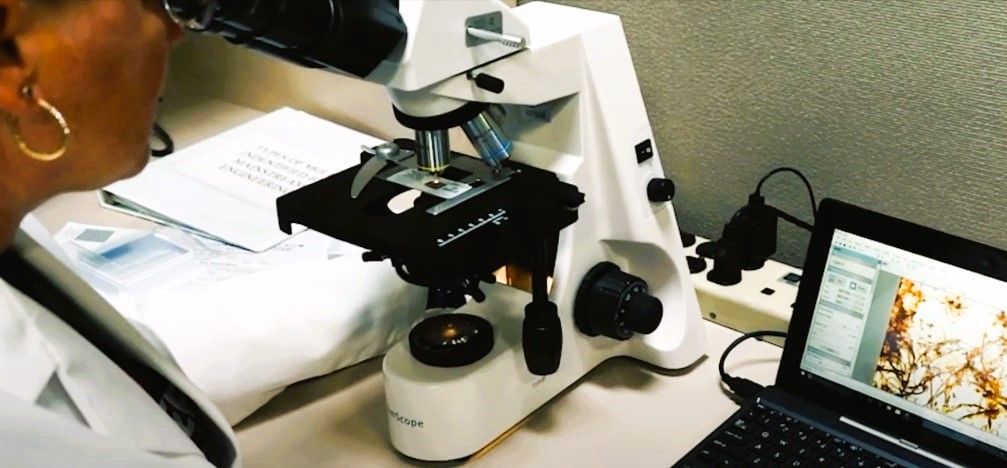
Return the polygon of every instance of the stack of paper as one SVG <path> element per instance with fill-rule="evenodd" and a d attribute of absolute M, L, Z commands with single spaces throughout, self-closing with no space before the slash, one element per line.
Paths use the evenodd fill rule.
<path fill-rule="evenodd" d="M 256 252 L 262 252 L 286 240 L 289 236 L 279 230 L 275 202 L 278 197 L 359 163 L 360 145 L 372 146 L 382 143 L 379 139 L 290 108 L 283 108 L 184 149 L 166 158 L 152 163 L 136 177 L 110 185 L 102 193 L 102 203 L 107 207 L 179 228 Z"/>
<path fill-rule="evenodd" d="M 94 268 L 81 262 L 98 256 L 97 266 L 150 264 L 149 258 L 162 259 L 166 245 L 177 247 L 186 257 L 185 269 L 165 270 L 141 283 L 132 281 L 135 270 L 115 268 L 117 287 L 108 288 L 101 271 L 85 277 L 140 329 L 150 331 L 164 344 L 184 371 L 220 407 L 229 421 L 235 424 L 295 381 L 318 376 L 381 354 L 404 336 L 425 310 L 426 290 L 403 282 L 386 263 L 365 263 L 354 248 L 310 231 L 291 238 L 278 229 L 276 198 L 359 163 L 360 145 L 376 146 L 381 140 L 286 107 L 208 139 L 151 164 L 137 177 L 108 186 L 101 194 L 104 206 L 173 227 L 142 231 L 71 223 L 59 235 L 66 263 L 83 272 Z M 134 242 L 143 250 L 126 258 L 116 253 L 124 242 Z M 183 235 L 174 227 L 198 236 Z"/>

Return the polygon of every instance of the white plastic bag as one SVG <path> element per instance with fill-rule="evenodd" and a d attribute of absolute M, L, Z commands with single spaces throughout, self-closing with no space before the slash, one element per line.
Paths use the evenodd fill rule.
<path fill-rule="evenodd" d="M 347 367 L 384 353 L 407 334 L 411 326 L 424 312 L 427 291 L 402 281 L 387 262 L 365 263 L 357 254 L 328 260 L 297 264 L 230 279 L 191 293 L 165 291 L 151 294 L 139 305 L 136 320 L 152 330 L 165 344 L 186 374 L 217 404 L 232 425 L 239 422 L 291 384 Z"/>

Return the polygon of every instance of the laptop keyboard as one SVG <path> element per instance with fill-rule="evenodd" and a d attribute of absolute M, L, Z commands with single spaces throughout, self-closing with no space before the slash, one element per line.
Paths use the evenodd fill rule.
<path fill-rule="evenodd" d="M 731 421 L 676 465 L 678 467 L 741 467 L 897 467 L 901 465 L 875 454 L 849 441 L 811 426 L 756 402 L 745 412 L 736 414 Z"/>

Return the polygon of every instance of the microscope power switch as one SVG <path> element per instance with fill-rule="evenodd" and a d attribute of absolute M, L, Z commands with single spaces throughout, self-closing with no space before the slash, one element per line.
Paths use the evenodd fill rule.
<path fill-rule="evenodd" d="M 634 146 L 637 162 L 639 165 L 653 158 L 654 154 L 654 149 L 652 141 L 649 139 L 647 139 Z"/>
<path fill-rule="evenodd" d="M 580 285 L 576 299 L 574 311 L 576 325 L 581 332 L 589 336 L 603 335 L 618 340 L 629 340 L 635 333 L 648 334 L 656 330 L 663 317 L 663 306 L 660 300 L 650 295 L 647 283 L 642 279 L 624 272 L 615 264 L 603 261 L 591 269 Z"/>

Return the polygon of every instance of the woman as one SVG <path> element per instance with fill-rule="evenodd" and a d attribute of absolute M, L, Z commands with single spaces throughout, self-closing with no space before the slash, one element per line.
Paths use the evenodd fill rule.
<path fill-rule="evenodd" d="M 183 33 L 165 14 L 160 0 L 0 0 L 0 110 L 4 118 L 0 131 L 0 275 L 0 466 L 231 466 L 239 464 L 232 432 L 212 404 L 193 387 L 166 355 L 157 350 L 85 285 L 19 228 L 24 217 L 48 198 L 65 191 L 93 189 L 137 173 L 148 159 L 148 139 L 169 48 Z"/>

